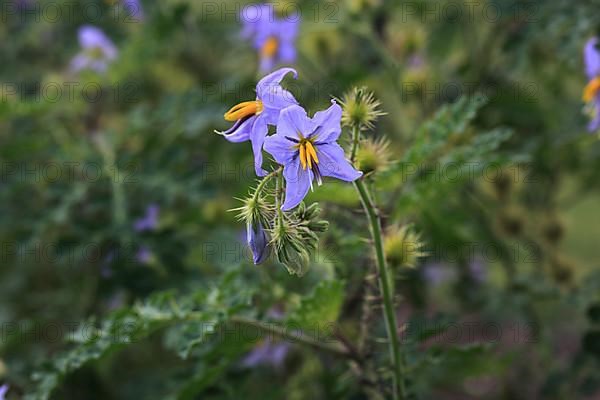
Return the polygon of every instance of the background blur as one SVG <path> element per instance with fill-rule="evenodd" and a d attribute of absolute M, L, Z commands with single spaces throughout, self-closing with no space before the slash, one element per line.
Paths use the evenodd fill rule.
<path fill-rule="evenodd" d="M 352 185 L 327 181 L 306 199 L 319 202 L 329 226 L 304 277 L 293 276 L 272 258 L 256 267 L 245 244 L 245 228 L 230 211 L 255 182 L 250 143 L 232 144 L 212 132 L 229 127 L 222 114 L 235 104 L 252 98 L 259 74 L 257 51 L 241 35 L 240 9 L 248 2 L 175 0 L 143 1 L 136 13 L 120 1 L 2 0 L 0 4 L 0 265 L 0 381 L 9 385 L 7 398 L 56 399 L 364 399 L 369 392 L 347 362 L 293 342 L 210 333 L 214 322 L 239 312 L 262 321 L 292 321 L 308 329 L 313 322 L 334 321 L 344 336 L 368 349 L 374 362 L 385 355 L 384 330 L 374 284 L 366 222 Z M 600 226 L 600 145 L 597 134 L 588 134 L 580 94 L 586 82 L 582 60 L 583 45 L 600 28 L 599 1 L 436 0 L 424 1 L 349 0 L 280 2 L 274 3 L 280 13 L 300 12 L 301 20 L 297 42 L 299 79 L 283 82 L 312 115 L 355 86 L 367 86 L 381 102 L 385 113 L 367 137 L 390 141 L 386 153 L 363 157 L 362 169 L 375 169 L 371 180 L 388 232 L 388 256 L 392 264 L 406 256 L 408 244 L 397 228 L 409 224 L 424 246 L 414 268 L 397 267 L 398 314 L 414 399 L 600 399 L 600 273 L 598 269 Z M 82 51 L 77 32 L 84 24 L 100 28 L 119 51 L 105 72 L 72 69 L 72 59 Z M 190 323 L 191 313 L 201 313 L 204 323 Z"/>

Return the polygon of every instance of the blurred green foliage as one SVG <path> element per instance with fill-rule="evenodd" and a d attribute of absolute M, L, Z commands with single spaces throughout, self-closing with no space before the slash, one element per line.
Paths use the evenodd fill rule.
<path fill-rule="evenodd" d="M 230 212 L 255 182 L 250 144 L 231 144 L 211 132 L 227 127 L 221 116 L 232 105 L 251 98 L 258 75 L 256 51 L 238 35 L 242 27 L 235 11 L 248 2 L 175 0 L 143 1 L 144 20 L 129 21 L 121 3 L 101 0 L 32 0 L 20 2 L 0 0 L 0 179 L 1 303 L 0 379 L 11 386 L 7 399 L 306 399 L 364 399 L 385 393 L 390 371 L 378 369 L 387 356 L 377 288 L 364 214 L 351 185 L 327 181 L 306 199 L 319 202 L 329 225 L 304 277 L 295 277 L 273 259 L 256 268 L 244 241 L 244 229 Z M 414 269 L 397 269 L 398 315 L 411 399 L 594 399 L 600 394 L 599 341 L 600 274 L 598 270 L 600 151 L 597 135 L 587 134 L 580 96 L 585 80 L 580 56 L 584 42 L 599 30 L 598 1 L 487 0 L 473 3 L 460 1 L 305 0 L 278 4 L 302 10 L 297 65 L 299 80 L 283 82 L 312 115 L 353 87 L 367 85 L 381 102 L 384 113 L 369 138 L 387 138 L 392 163 L 369 177 L 385 226 L 411 223 L 420 234 L 427 254 Z M 86 23 L 102 28 L 120 51 L 107 74 L 69 72 L 69 61 L 79 52 L 77 29 Z M 259 364 L 249 367 L 242 360 L 265 340 L 239 334 L 248 319 L 276 331 L 273 341 L 291 343 L 282 365 Z M 133 228 L 151 203 L 161 207 L 157 227 L 140 233 Z M 287 335 L 303 332 L 307 343 L 280 334 L 285 326 Z M 332 348 L 322 349 L 309 343 L 321 340 Z M 346 131 L 339 142 L 349 146 L 351 136 Z M 52 7 L 64 10 L 57 18 Z"/>

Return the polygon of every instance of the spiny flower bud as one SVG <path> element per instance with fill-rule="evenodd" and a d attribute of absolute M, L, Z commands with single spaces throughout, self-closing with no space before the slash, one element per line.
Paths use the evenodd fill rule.
<path fill-rule="evenodd" d="M 556 245 L 560 242 L 564 235 L 565 231 L 563 223 L 561 222 L 559 218 L 553 217 L 555 218 L 549 218 L 547 222 L 545 222 L 542 231 L 544 237 L 551 245 Z"/>
<path fill-rule="evenodd" d="M 380 138 L 381 139 L 374 140 L 368 139 L 362 142 L 357 154 L 357 168 L 362 171 L 365 175 L 376 172 L 380 172 L 386 169 L 389 165 L 391 156 L 389 149 L 389 143 L 386 139 Z"/>
<path fill-rule="evenodd" d="M 306 248 L 306 243 L 303 241 L 299 231 L 287 218 L 277 219 L 272 235 L 272 241 L 277 258 L 286 268 L 290 274 L 294 274 L 298 276 L 302 276 L 308 268 L 309 261 L 309 254 Z"/>
<path fill-rule="evenodd" d="M 330 224 L 324 220 L 319 220 L 319 217 L 321 210 L 318 203 L 314 203 L 307 207 L 302 203 L 292 215 L 295 224 L 303 241 L 309 249 L 316 249 L 318 244 L 318 237 L 317 232 L 325 232 Z"/>
<path fill-rule="evenodd" d="M 575 266 L 571 261 L 563 257 L 558 257 L 551 262 L 551 269 L 553 277 L 558 284 L 567 285 L 571 284 L 574 276 Z"/>
<path fill-rule="evenodd" d="M 296 251 L 290 248 L 283 248 L 282 251 L 278 252 L 278 258 L 280 262 L 286 266 L 286 268 L 290 274 L 295 274 L 300 277 L 304 275 L 308 268 L 310 261 L 310 257 L 308 252 L 304 250 Z"/>
<path fill-rule="evenodd" d="M 506 200 L 512 188 L 512 180 L 510 176 L 506 173 L 500 173 L 497 178 L 492 181 L 497 195 L 500 200 Z"/>
<path fill-rule="evenodd" d="M 348 5 L 351 12 L 357 14 L 365 12 L 373 8 L 381 6 L 382 0 L 348 0 Z"/>
<path fill-rule="evenodd" d="M 268 257 L 269 251 L 268 247 L 269 239 L 265 226 L 268 226 L 268 221 L 271 219 L 272 211 L 265 199 L 255 192 L 243 200 L 242 206 L 233 210 L 238 212 L 237 218 L 246 223 L 247 243 L 253 254 L 253 261 L 256 266 L 261 263 Z"/>
<path fill-rule="evenodd" d="M 414 232 L 411 225 L 405 225 L 403 226 L 393 226 L 388 229 L 384 238 L 384 250 L 387 260 L 393 265 L 401 267 L 415 267 L 419 258 L 428 254 L 422 251 L 424 245 L 420 238 L 419 234 Z"/>
<path fill-rule="evenodd" d="M 342 118 L 342 125 L 352 127 L 359 127 L 363 130 L 373 129 L 374 123 L 378 117 L 387 114 L 380 110 L 380 101 L 375 98 L 373 92 L 368 91 L 365 87 L 359 88 L 355 87 L 345 94 L 340 101 L 343 109 Z"/>
<path fill-rule="evenodd" d="M 243 203 L 243 205 L 230 211 L 237 211 L 237 218 L 241 221 L 252 224 L 260 222 L 266 225 L 268 221 L 272 219 L 273 210 L 264 197 L 253 194 L 244 199 L 240 199 Z"/>
<path fill-rule="evenodd" d="M 311 231 L 315 232 L 325 232 L 327 231 L 329 226 L 329 222 L 324 220 L 320 220 L 322 221 L 318 221 L 310 222 L 308 226 Z"/>
<path fill-rule="evenodd" d="M 272 231 L 273 243 L 278 260 L 285 265 L 289 273 L 301 276 L 306 272 L 310 259 L 310 252 L 317 249 L 319 238 L 318 233 L 324 232 L 328 227 L 328 222 L 318 218 L 321 211 L 318 203 L 314 203 L 307 207 L 302 201 L 293 212 L 285 214 L 282 218 L 277 218 Z"/>
<path fill-rule="evenodd" d="M 515 237 L 520 235 L 524 228 L 524 221 L 523 214 L 519 208 L 515 207 L 510 207 L 510 208 L 503 210 L 498 217 L 497 222 L 501 231 L 506 235 Z"/>

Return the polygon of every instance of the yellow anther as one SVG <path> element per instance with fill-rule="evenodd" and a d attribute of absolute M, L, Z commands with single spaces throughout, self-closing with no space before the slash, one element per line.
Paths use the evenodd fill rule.
<path fill-rule="evenodd" d="M 271 58 L 274 56 L 278 49 L 279 44 L 277 39 L 275 37 L 271 36 L 266 41 L 261 49 L 261 54 L 262 56 L 267 58 Z"/>
<path fill-rule="evenodd" d="M 254 101 L 248 101 L 237 104 L 224 114 L 224 119 L 228 121 L 236 121 L 251 115 L 256 115 L 260 114 L 263 110 L 263 103 L 259 99 Z"/>
<path fill-rule="evenodd" d="M 307 168 L 312 169 L 313 167 L 313 160 L 315 165 L 319 163 L 315 148 L 310 139 L 305 139 L 299 134 L 302 138 L 299 143 L 293 147 L 299 150 L 299 156 L 302 167 L 305 171 Z"/>
<path fill-rule="evenodd" d="M 600 89 L 600 77 L 597 77 L 593 79 L 585 86 L 583 93 L 583 101 L 587 103 L 592 101 L 597 94 Z"/>
<path fill-rule="evenodd" d="M 319 162 L 316 151 L 312 143 L 313 142 L 308 141 L 306 142 L 307 158 L 311 158 L 314 160 L 315 164 L 318 164 Z M 309 162 L 309 167 L 310 165 L 310 160 Z"/>
<path fill-rule="evenodd" d="M 307 158 L 305 146 L 302 144 L 300 144 L 299 147 L 299 152 L 301 164 L 303 169 L 306 170 L 307 164 Z"/>

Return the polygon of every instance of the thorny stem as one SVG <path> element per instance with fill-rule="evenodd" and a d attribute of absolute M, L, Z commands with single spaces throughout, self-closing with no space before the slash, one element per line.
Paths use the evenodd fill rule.
<path fill-rule="evenodd" d="M 354 164 L 358 148 L 360 137 L 360 127 L 356 125 L 352 128 L 352 142 L 351 155 L 350 160 L 352 164 Z"/>
<path fill-rule="evenodd" d="M 397 400 L 406 399 L 406 394 L 403 377 L 404 373 L 403 362 L 397 330 L 397 324 L 394 303 L 394 295 L 390 279 L 391 277 L 386 262 L 383 245 L 383 237 L 381 224 L 377 209 L 365 184 L 364 179 L 358 179 L 354 183 L 359 195 L 364 209 L 367 215 L 376 256 L 376 262 L 380 288 L 383 299 L 383 310 L 389 344 L 389 350 L 393 365 L 394 376 L 393 393 L 393 398 Z M 353 143 L 352 154 L 355 155 L 358 144 L 358 137 L 360 133 L 359 127 L 353 127 Z"/>
<path fill-rule="evenodd" d="M 256 189 L 253 195 L 253 199 L 256 200 L 271 178 L 278 175 L 282 172 L 282 167 L 279 167 L 279 168 L 265 176 L 260 182 L 256 188 Z"/>
<path fill-rule="evenodd" d="M 352 353 L 338 343 L 333 344 L 317 340 L 309 336 L 302 332 L 289 330 L 282 327 L 277 326 L 273 324 L 269 324 L 242 316 L 231 316 L 231 322 L 237 323 L 258 329 L 263 332 L 268 333 L 289 341 L 304 344 L 319 350 L 323 350 L 330 353 L 347 358 L 351 358 L 354 357 Z"/>
<path fill-rule="evenodd" d="M 277 215 L 278 220 L 281 226 L 282 223 L 283 225 L 283 219 L 284 217 L 283 212 L 281 209 L 281 201 L 283 189 L 283 177 L 280 173 L 277 178 L 276 184 L 275 199 L 275 204 Z M 281 171 L 281 168 L 278 170 Z"/>

